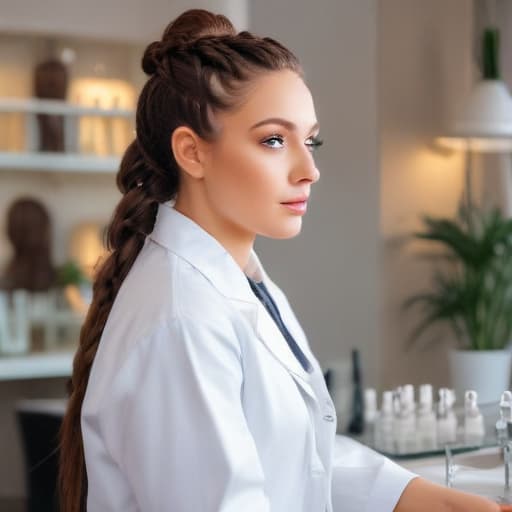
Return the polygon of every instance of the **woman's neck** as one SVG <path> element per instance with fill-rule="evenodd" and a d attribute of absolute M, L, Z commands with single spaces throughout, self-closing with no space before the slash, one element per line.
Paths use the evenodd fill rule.
<path fill-rule="evenodd" d="M 211 208 L 206 201 L 194 201 L 182 194 L 176 198 L 174 207 L 177 211 L 191 219 L 212 236 L 220 243 L 233 258 L 240 268 L 244 270 L 248 262 L 255 238 L 255 234 L 250 233 L 244 230 L 240 227 L 227 221 Z"/>

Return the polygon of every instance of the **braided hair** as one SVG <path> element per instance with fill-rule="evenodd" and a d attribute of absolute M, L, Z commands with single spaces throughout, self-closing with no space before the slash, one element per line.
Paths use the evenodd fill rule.
<path fill-rule="evenodd" d="M 86 510 L 87 479 L 81 431 L 81 410 L 90 372 L 105 324 L 119 289 L 143 246 L 146 236 L 152 232 L 155 223 L 158 204 L 174 198 L 178 191 L 180 180 L 179 168 L 171 150 L 171 135 L 177 127 L 187 125 L 205 140 L 214 140 L 216 132 L 212 117 L 216 111 L 227 111 L 239 105 L 252 78 L 264 72 L 288 69 L 304 76 L 299 62 L 289 50 L 273 39 L 257 37 L 246 31 L 237 33 L 228 18 L 200 9 L 191 9 L 182 14 L 167 26 L 161 40 L 150 43 L 143 54 L 142 68 L 149 77 L 138 98 L 136 114 L 136 137 L 124 153 L 116 178 L 117 185 L 123 195 L 115 210 L 107 231 L 108 257 L 97 271 L 93 286 L 93 299 L 80 333 L 79 346 L 74 358 L 72 376 L 68 382 L 69 401 L 60 432 L 58 489 L 61 509 L 65 512 L 81 512 Z"/>

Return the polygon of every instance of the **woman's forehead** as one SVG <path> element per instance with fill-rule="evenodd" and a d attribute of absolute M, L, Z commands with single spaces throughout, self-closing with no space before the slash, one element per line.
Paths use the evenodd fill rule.
<path fill-rule="evenodd" d="M 312 96 L 308 88 L 300 76 L 289 70 L 284 70 L 265 74 L 255 79 L 248 89 L 244 100 L 239 107 L 231 111 L 221 113 L 219 119 L 223 124 L 245 129 L 250 131 L 266 124 L 272 124 L 268 121 L 283 125 L 286 129 L 295 129 L 301 131 L 311 130 L 317 122 Z"/>

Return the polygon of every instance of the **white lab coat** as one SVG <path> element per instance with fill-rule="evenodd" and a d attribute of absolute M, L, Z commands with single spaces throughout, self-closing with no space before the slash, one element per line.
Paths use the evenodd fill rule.
<path fill-rule="evenodd" d="M 341 438 L 335 454 L 336 414 L 319 366 L 283 292 L 269 279 L 253 252 L 245 273 L 258 280 L 263 279 L 278 306 L 286 326 L 313 365 L 314 373 L 306 373 L 288 346 L 277 326 L 253 293 L 243 272 L 223 247 L 193 221 L 176 211 L 170 202 L 159 205 L 156 224 L 119 291 L 106 324 L 90 374 L 81 419 L 88 483 L 88 512 L 292 512 L 391 511 L 413 474 L 358 444 Z"/>

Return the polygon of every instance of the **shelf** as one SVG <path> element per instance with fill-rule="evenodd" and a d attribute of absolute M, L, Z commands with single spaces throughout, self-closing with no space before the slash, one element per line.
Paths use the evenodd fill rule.
<path fill-rule="evenodd" d="M 118 170 L 121 158 L 117 156 L 98 156 L 68 153 L 32 152 L 30 153 L 0 152 L 0 170 L 40 171 L 57 172 L 80 172 L 103 173 L 114 173 Z"/>
<path fill-rule="evenodd" d="M 98 107 L 88 107 L 70 103 L 63 100 L 56 100 L 32 98 L 16 98 L 0 97 L 0 113 L 23 113 L 82 116 L 109 117 L 131 118 L 135 116 L 135 112 L 131 110 L 121 109 L 106 109 Z"/>
<path fill-rule="evenodd" d="M 16 412 L 37 413 L 62 417 L 65 413 L 68 402 L 68 399 L 64 398 L 49 398 L 47 399 L 40 398 L 36 399 L 21 399 L 16 402 Z M 0 510 L 3 510 L 0 506 Z"/>
<path fill-rule="evenodd" d="M 0 357 L 0 381 L 7 381 L 25 379 L 45 378 L 56 377 L 67 377 L 71 375 L 74 352 L 70 351 L 60 352 L 36 353 L 17 356 L 6 356 Z"/>

